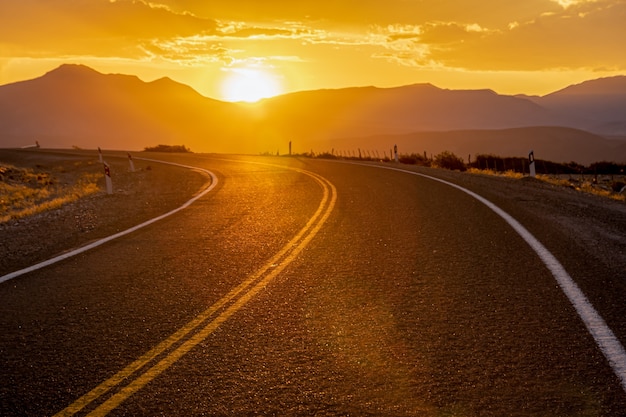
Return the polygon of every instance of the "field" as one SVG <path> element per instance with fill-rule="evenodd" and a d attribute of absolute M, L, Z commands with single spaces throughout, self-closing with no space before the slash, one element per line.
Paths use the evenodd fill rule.
<path fill-rule="evenodd" d="M 48 210 L 54 209 L 82 198 L 100 192 L 100 186 L 98 182 L 103 174 L 96 172 L 95 161 L 81 160 L 79 161 L 64 161 L 48 166 L 38 164 L 34 167 L 18 167 L 0 162 L 0 223 L 21 218 Z"/>

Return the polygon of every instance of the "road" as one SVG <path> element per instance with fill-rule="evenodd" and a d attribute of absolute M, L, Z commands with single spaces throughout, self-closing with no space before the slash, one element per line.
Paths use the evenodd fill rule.
<path fill-rule="evenodd" d="M 626 416 L 626 396 L 618 376 L 548 268 L 521 236 L 497 214 L 467 193 L 432 179 L 376 167 L 297 158 L 214 157 L 209 156 L 162 157 L 209 170 L 217 176 L 216 188 L 179 213 L 79 255 L 0 284 L 0 373 L 0 416 L 83 415 L 189 415 L 574 416 Z M 496 202 L 520 220 L 558 259 L 583 290 L 591 286 L 585 280 L 590 270 L 603 271 L 604 266 L 581 264 L 585 253 L 553 231 L 553 227 L 503 201 Z M 593 290 L 589 298 L 624 346 L 624 287 Z"/>

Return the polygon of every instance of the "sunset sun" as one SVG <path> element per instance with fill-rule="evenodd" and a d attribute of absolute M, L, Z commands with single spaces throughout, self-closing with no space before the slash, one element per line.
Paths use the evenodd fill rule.
<path fill-rule="evenodd" d="M 281 93 L 281 86 L 276 76 L 265 71 L 254 69 L 238 69 L 230 71 L 227 77 L 223 82 L 221 87 L 222 91 L 222 96 L 225 100 L 235 102 L 243 101 L 248 102 L 255 102 L 261 99 L 275 96 Z"/>

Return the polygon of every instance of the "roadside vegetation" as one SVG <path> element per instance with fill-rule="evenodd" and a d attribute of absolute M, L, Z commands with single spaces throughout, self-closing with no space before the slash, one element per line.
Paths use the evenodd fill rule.
<path fill-rule="evenodd" d="M 42 167 L 32 168 L 22 168 L 0 163 L 0 224 L 15 219 L 19 219 L 27 216 L 56 208 L 89 195 L 99 192 L 101 188 L 98 184 L 98 180 L 102 178 L 102 174 L 82 170 L 78 162 L 68 168 L 73 172 L 69 175 L 66 167 L 56 167 L 52 169 Z"/>
<path fill-rule="evenodd" d="M 103 191 L 104 176 L 101 164 L 93 160 L 58 160 L 54 162 L 47 161 L 43 158 L 41 164 L 20 166 L 15 166 L 5 162 L 0 162 L 0 224 L 55 209 L 83 198 Z M 145 148 L 145 152 L 192 153 L 185 145 L 158 145 Z M 74 150 L 80 150 L 77 146 L 73 146 Z"/>
<path fill-rule="evenodd" d="M 593 163 L 587 166 L 572 162 L 564 164 L 541 160 L 535 160 L 536 179 L 555 185 L 571 188 L 582 192 L 589 193 L 621 201 L 626 201 L 626 164 L 618 164 L 606 161 Z M 528 159 L 524 158 L 504 158 L 491 155 L 479 155 L 473 163 L 469 164 L 471 173 L 506 176 L 516 178 L 529 177 Z"/>
<path fill-rule="evenodd" d="M 626 164 L 619 164 L 605 161 L 593 163 L 587 166 L 582 165 L 575 162 L 561 163 L 535 159 L 536 179 L 555 185 L 571 188 L 581 192 L 590 193 L 620 201 L 626 201 Z M 448 150 L 434 156 L 428 157 L 426 153 L 422 154 L 415 153 L 398 155 L 398 162 L 405 164 L 467 172 L 471 174 L 499 176 L 518 179 L 529 177 L 530 173 L 529 162 L 527 158 L 515 157 L 502 157 L 494 155 L 477 155 L 473 160 L 469 156 L 467 162 Z M 392 162 L 391 158 L 386 155 L 381 158 L 378 153 L 374 156 L 371 152 L 357 152 L 336 154 L 336 152 L 316 154 L 310 153 L 298 155 L 311 157 L 331 159 L 344 159 L 385 162 Z"/>
<path fill-rule="evenodd" d="M 0 224 L 57 208 L 85 197 L 102 191 L 103 176 L 100 165 L 92 161 L 67 162 L 52 166 L 17 167 L 0 162 Z M 536 174 L 537 180 L 621 201 L 626 201 L 626 164 L 618 164 L 610 162 L 598 162 L 585 166 L 572 162 L 564 164 L 541 160 L 535 160 Z M 530 177 L 527 158 L 503 157 L 492 155 L 478 155 L 472 160 L 465 161 L 460 157 L 448 151 L 429 157 L 425 154 L 398 154 L 398 161 L 403 164 L 454 170 L 476 175 L 489 175 L 520 179 Z M 343 159 L 384 162 L 393 162 L 388 156 L 359 150 L 349 154 L 323 153 L 319 154 L 307 153 L 294 156 L 330 159 Z M 189 149 L 183 145 L 156 145 L 158 146 L 145 148 L 145 152 L 176 152 L 191 153 Z"/>
<path fill-rule="evenodd" d="M 156 152 L 177 153 L 192 153 L 192 151 L 184 145 L 163 145 L 161 144 L 156 146 L 144 148 L 144 152 Z"/>

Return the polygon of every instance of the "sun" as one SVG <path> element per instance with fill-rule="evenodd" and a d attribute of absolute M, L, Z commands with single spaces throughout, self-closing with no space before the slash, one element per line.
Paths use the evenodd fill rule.
<path fill-rule="evenodd" d="M 281 87 L 277 77 L 265 71 L 256 69 L 240 69 L 229 69 L 229 74 L 222 84 L 222 95 L 225 100 L 233 102 L 255 102 L 261 99 L 275 96 L 281 93 Z"/>

